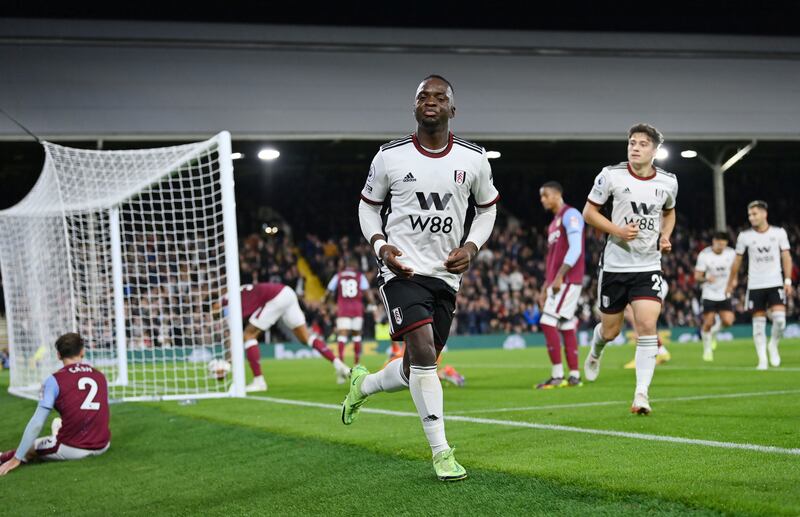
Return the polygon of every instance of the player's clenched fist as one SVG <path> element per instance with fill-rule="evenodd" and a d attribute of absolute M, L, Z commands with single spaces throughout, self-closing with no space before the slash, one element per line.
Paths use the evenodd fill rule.
<path fill-rule="evenodd" d="M 397 276 L 407 278 L 413 276 L 414 272 L 411 268 L 400 263 L 397 257 L 403 256 L 403 252 L 393 245 L 385 244 L 379 249 L 379 256 L 386 266 Z"/>
<path fill-rule="evenodd" d="M 467 243 L 464 247 L 453 249 L 444 263 L 444 265 L 449 273 L 460 274 L 468 270 L 472 259 L 477 253 L 477 247 L 471 243 Z"/>
<path fill-rule="evenodd" d="M 670 253 L 672 249 L 672 245 L 670 239 L 667 237 L 662 235 L 659 240 L 659 242 L 660 250 L 664 253 Z"/>
<path fill-rule="evenodd" d="M 639 231 L 638 225 L 635 223 L 631 223 L 621 228 L 617 235 L 620 238 L 626 241 L 630 241 L 634 240 L 637 236 Z"/>

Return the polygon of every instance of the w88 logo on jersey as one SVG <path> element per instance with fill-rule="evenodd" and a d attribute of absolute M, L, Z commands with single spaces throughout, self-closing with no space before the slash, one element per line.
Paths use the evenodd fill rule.
<path fill-rule="evenodd" d="M 449 233 L 452 231 L 453 223 L 453 218 L 448 216 L 443 218 L 439 216 L 426 216 L 428 217 L 408 215 L 411 224 L 412 230 L 425 231 L 426 229 L 432 233 Z"/>

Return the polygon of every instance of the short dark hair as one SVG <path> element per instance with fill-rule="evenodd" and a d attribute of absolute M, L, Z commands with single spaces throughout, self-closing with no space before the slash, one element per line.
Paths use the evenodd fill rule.
<path fill-rule="evenodd" d="M 71 332 L 62 335 L 56 340 L 55 347 L 61 359 L 77 357 L 84 348 L 84 341 L 78 333 Z"/>
<path fill-rule="evenodd" d="M 717 231 L 712 234 L 712 239 L 730 241 L 729 234 L 725 231 Z"/>
<path fill-rule="evenodd" d="M 653 126 L 649 124 L 643 123 L 638 123 L 630 128 L 628 132 L 628 138 L 630 138 L 633 134 L 638 133 L 643 133 L 647 135 L 656 146 L 660 145 L 664 142 L 664 138 L 662 134 L 658 129 Z"/>
<path fill-rule="evenodd" d="M 755 207 L 760 208 L 766 211 L 768 210 L 768 205 L 766 201 L 760 200 L 755 200 L 750 202 L 747 206 L 748 210 Z"/>
<path fill-rule="evenodd" d="M 430 79 L 436 79 L 446 83 L 453 93 L 454 95 L 454 88 L 450 82 L 447 79 L 440 75 L 436 74 L 431 74 L 426 77 L 421 81 L 424 82 Z"/>
<path fill-rule="evenodd" d="M 563 194 L 563 188 L 561 184 L 559 182 L 551 180 L 544 183 L 540 188 L 549 188 L 557 191 L 558 192 Z"/>

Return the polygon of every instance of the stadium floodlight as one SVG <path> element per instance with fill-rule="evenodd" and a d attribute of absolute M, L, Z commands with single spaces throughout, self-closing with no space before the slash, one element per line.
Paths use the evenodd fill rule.
<path fill-rule="evenodd" d="M 663 160 L 667 159 L 669 155 L 669 151 L 664 147 L 661 147 L 657 150 L 655 158 L 657 160 Z"/>
<path fill-rule="evenodd" d="M 501 153 L 498 151 L 487 151 L 486 154 L 487 159 L 496 159 L 501 157 Z"/>
<path fill-rule="evenodd" d="M 727 160 L 723 162 L 724 155 L 730 150 L 731 146 L 727 146 L 720 151 L 713 162 L 709 160 L 701 154 L 693 150 L 685 150 L 681 152 L 681 156 L 685 158 L 696 158 L 707 166 L 712 170 L 714 191 L 715 207 L 715 221 L 716 229 L 722 231 L 726 231 L 725 196 L 724 179 L 723 174 L 753 149 L 757 144 L 757 140 L 752 140 L 749 144 L 742 148 L 737 149 L 737 152 Z"/>
<path fill-rule="evenodd" d="M 239 294 L 240 281 L 230 134 L 224 131 L 207 141 L 154 149 L 102 151 L 70 148 L 43 141 L 46 161 L 36 185 L 20 203 L 0 212 L 0 259 L 9 333 L 11 374 L 9 393 L 35 399 L 45 377 L 60 367 L 53 344 L 64 331 L 79 332 L 85 341 L 86 360 L 103 371 L 109 380 L 109 397 L 114 400 L 175 400 L 245 395 L 240 296 L 229 296 L 227 319 L 217 305 L 225 292 Z M 209 375 L 208 363 L 224 361 L 228 353 L 234 368 L 220 377 Z"/>
<path fill-rule="evenodd" d="M 258 158 L 262 160 L 269 161 L 277 159 L 280 155 L 279 151 L 275 149 L 262 149 L 258 154 Z"/>
<path fill-rule="evenodd" d="M 232 160 L 236 160 L 244 158 L 244 154 L 242 153 L 236 152 L 231 154 L 231 158 Z"/>

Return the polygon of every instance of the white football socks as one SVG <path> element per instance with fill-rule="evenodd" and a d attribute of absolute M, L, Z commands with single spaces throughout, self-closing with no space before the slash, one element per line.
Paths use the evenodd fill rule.
<path fill-rule="evenodd" d="M 712 346 L 713 332 L 711 331 L 705 332 L 707 331 L 701 331 L 701 334 L 704 354 L 708 354 L 712 353 Z"/>
<path fill-rule="evenodd" d="M 445 434 L 443 407 L 443 393 L 440 380 L 437 375 L 437 366 L 421 366 L 411 365 L 410 372 L 409 386 L 413 400 L 421 420 L 424 431 L 432 450 L 433 455 L 449 449 Z"/>
<path fill-rule="evenodd" d="M 648 395 L 649 386 L 652 380 L 656 364 L 656 359 L 658 347 L 658 335 L 652 335 L 650 336 L 639 336 L 637 343 L 635 356 L 636 374 L 636 393 Z"/>
<path fill-rule="evenodd" d="M 591 354 L 596 358 L 600 358 L 602 354 L 604 348 L 607 342 L 602 337 L 601 327 L 602 323 L 598 323 L 594 328 L 592 341 L 591 348 Z"/>
<path fill-rule="evenodd" d="M 758 368 L 767 369 L 767 353 L 766 348 L 767 344 L 766 331 L 766 316 L 758 316 L 752 318 L 753 333 L 753 337 L 758 359 Z"/>
<path fill-rule="evenodd" d="M 332 362 L 333 365 L 337 374 L 347 377 L 350 373 L 350 368 L 345 364 L 337 357 L 335 357 Z"/>
<path fill-rule="evenodd" d="M 722 325 L 722 321 L 720 317 L 715 315 L 715 319 L 714 323 L 710 329 L 710 333 L 712 334 L 712 339 L 716 336 L 717 332 L 721 329 Z"/>
<path fill-rule="evenodd" d="M 786 325 L 786 314 L 782 311 L 774 311 L 771 316 L 772 324 L 770 339 L 768 345 L 771 365 L 775 367 L 780 366 L 780 357 L 778 351 L 778 347 L 780 340 L 783 336 Z"/>
<path fill-rule="evenodd" d="M 403 370 L 403 362 L 402 358 L 397 358 L 390 362 L 381 370 L 372 374 L 367 375 L 361 385 L 361 392 L 365 395 L 369 395 L 380 392 L 393 392 L 400 391 L 409 387 L 408 379 L 406 379 Z"/>
<path fill-rule="evenodd" d="M 560 364 L 556 364 L 552 365 L 551 372 L 551 377 L 554 378 L 563 378 L 564 374 L 563 363 L 558 363 Z"/>

